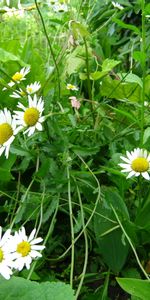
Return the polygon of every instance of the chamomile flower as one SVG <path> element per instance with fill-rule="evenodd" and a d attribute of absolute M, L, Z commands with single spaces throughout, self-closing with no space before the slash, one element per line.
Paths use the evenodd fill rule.
<path fill-rule="evenodd" d="M 40 82 L 36 82 L 36 80 L 33 84 L 27 85 L 26 90 L 28 94 L 33 94 L 37 92 L 41 87 L 41 86 Z"/>
<path fill-rule="evenodd" d="M 14 266 L 12 254 L 10 252 L 10 248 L 8 246 L 9 240 L 11 236 L 9 228 L 2 237 L 2 227 L 0 227 L 0 273 L 4 278 L 8 280 L 12 274 L 12 267 Z"/>
<path fill-rule="evenodd" d="M 33 230 L 29 236 L 29 238 L 26 234 L 25 228 L 23 227 L 17 232 L 15 232 L 15 234 L 12 238 L 11 245 L 11 249 L 13 257 L 14 260 L 15 258 L 14 264 L 14 268 L 19 270 L 20 271 L 22 270 L 24 266 L 28 269 L 30 268 L 30 265 L 33 259 L 40 257 L 42 257 L 41 253 L 39 251 L 43 250 L 46 247 L 43 245 L 37 245 L 43 241 L 43 239 L 39 237 L 35 239 L 36 229 Z"/>
<path fill-rule="evenodd" d="M 121 156 L 121 159 L 126 163 L 121 163 L 118 165 L 124 169 L 120 171 L 122 172 L 129 173 L 127 177 L 128 178 L 132 178 L 130 177 L 142 175 L 145 179 L 150 180 L 150 177 L 148 173 L 150 169 L 150 155 L 146 150 L 138 148 L 137 148 L 130 152 L 126 151 L 126 156 L 128 157 Z"/>
<path fill-rule="evenodd" d="M 11 87 L 14 86 L 16 82 L 18 84 L 22 81 L 26 79 L 25 77 L 30 71 L 30 67 L 25 67 L 21 69 L 20 72 L 16 72 L 12 77 L 12 80 L 7 84 Z M 3 90 L 5 90 L 8 88 L 4 87 Z"/>
<path fill-rule="evenodd" d="M 0 114 L 0 157 L 5 150 L 5 155 L 7 159 L 8 157 L 11 143 L 13 142 L 18 131 L 16 127 L 16 123 L 14 119 L 13 119 L 9 110 L 6 109 L 8 108 L 4 108 L 3 112 L 1 109 Z"/>
<path fill-rule="evenodd" d="M 14 116 L 16 123 L 18 126 L 18 130 L 22 130 L 23 128 L 27 128 L 23 134 L 28 133 L 28 136 L 30 136 L 34 133 L 36 129 L 40 131 L 42 131 L 42 127 L 41 123 L 45 120 L 45 117 L 42 116 L 42 113 L 44 109 L 44 102 L 40 96 L 39 100 L 36 95 L 36 93 L 33 98 L 33 100 L 29 94 L 28 97 L 29 106 L 27 107 L 20 103 L 16 106 L 24 111 L 15 111 L 15 115 Z"/>
<path fill-rule="evenodd" d="M 20 87 L 19 90 L 14 91 L 10 96 L 10 97 L 15 98 L 20 98 L 26 96 L 26 94 Z"/>
<path fill-rule="evenodd" d="M 78 91 L 80 89 L 76 86 L 68 83 L 67 85 L 67 89 L 70 90 L 74 90 Z"/>

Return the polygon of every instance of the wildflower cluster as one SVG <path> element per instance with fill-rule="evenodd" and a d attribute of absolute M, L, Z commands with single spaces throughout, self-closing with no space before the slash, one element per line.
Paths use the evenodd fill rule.
<path fill-rule="evenodd" d="M 26 86 L 26 89 L 19 88 L 19 90 L 15 90 L 10 96 L 16 98 L 26 97 L 28 101 L 27 100 L 26 106 L 19 102 L 17 106 L 19 110 L 15 110 L 12 114 L 6 107 L 5 109 L 0 111 L 0 156 L 4 151 L 7 159 L 8 157 L 11 143 L 14 141 L 16 134 L 23 130 L 24 135 L 26 133 L 30 136 L 37 130 L 42 131 L 42 127 L 41 123 L 46 119 L 42 115 L 44 108 L 44 102 L 41 96 L 40 99 L 35 93 L 40 89 L 41 85 L 38 81 Z M 31 71 L 29 67 L 25 67 L 20 70 L 20 72 L 16 72 L 12 77 L 12 80 L 7 84 L 10 88 L 14 86 L 19 84 L 26 79 L 26 75 Z M 3 90 L 4 91 L 8 88 L 4 87 Z"/>
<path fill-rule="evenodd" d="M 5 232 L 3 236 L 2 235 L 2 227 L 0 227 L 0 274 L 6 279 L 10 279 L 10 277 L 13 273 L 16 270 L 20 271 L 25 267 L 30 270 L 30 266 L 33 259 L 37 258 L 42 256 L 40 252 L 38 252 L 42 250 L 46 247 L 43 245 L 37 245 L 42 242 L 43 238 L 37 238 L 35 237 L 36 231 L 36 229 L 33 230 L 29 236 L 28 238 L 24 227 L 22 227 L 18 232 L 16 231 L 13 236 L 12 234 L 11 236 L 11 230 L 9 229 Z"/>

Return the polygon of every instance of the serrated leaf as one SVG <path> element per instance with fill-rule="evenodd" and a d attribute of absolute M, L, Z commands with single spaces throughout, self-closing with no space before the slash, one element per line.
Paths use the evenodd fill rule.
<path fill-rule="evenodd" d="M 111 71 L 114 67 L 121 63 L 121 61 L 115 61 L 117 60 L 107 58 L 107 59 L 104 60 L 102 64 L 102 70 L 103 72 L 107 72 Z"/>
<path fill-rule="evenodd" d="M 74 293 L 70 286 L 64 283 L 60 282 L 44 282 L 39 284 L 39 283 L 22 278 L 18 277 L 13 277 L 9 280 L 5 280 L 5 279 L 1 277 L 0 280 L 0 299 L 14 300 L 36 300 L 48 300 L 46 299 L 55 300 L 75 300 Z"/>

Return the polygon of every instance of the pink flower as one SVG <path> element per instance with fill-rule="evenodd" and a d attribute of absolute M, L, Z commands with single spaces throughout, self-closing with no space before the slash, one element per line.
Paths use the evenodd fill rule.
<path fill-rule="evenodd" d="M 68 98 L 71 100 L 71 105 L 72 107 L 77 109 L 78 110 L 80 108 L 81 104 L 79 100 L 76 100 L 78 99 L 74 96 L 72 96 Z"/>

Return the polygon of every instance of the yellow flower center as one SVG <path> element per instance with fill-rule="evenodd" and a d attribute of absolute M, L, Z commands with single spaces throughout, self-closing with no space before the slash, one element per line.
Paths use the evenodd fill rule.
<path fill-rule="evenodd" d="M 13 131 L 11 126 L 7 123 L 2 123 L 0 126 L 0 145 L 2 145 L 7 141 L 8 141 L 11 136 L 13 135 Z"/>
<path fill-rule="evenodd" d="M 32 93 L 33 91 L 34 90 L 30 87 L 28 87 L 27 90 L 28 93 Z"/>
<path fill-rule="evenodd" d="M 70 84 L 68 84 L 67 87 L 68 89 L 72 89 L 76 88 L 74 85 Z"/>
<path fill-rule="evenodd" d="M 144 172 L 148 170 L 149 168 L 149 163 L 146 158 L 140 157 L 138 158 L 137 158 L 132 161 L 131 168 L 136 172 Z"/>
<path fill-rule="evenodd" d="M 12 79 L 15 81 L 21 81 L 21 80 L 24 76 L 24 75 L 18 72 L 16 73 L 12 76 Z"/>
<path fill-rule="evenodd" d="M 33 108 L 27 108 L 24 114 L 24 120 L 27 126 L 34 126 L 37 122 L 39 118 L 39 111 L 35 108 L 31 107 Z"/>
<path fill-rule="evenodd" d="M 2 249 L 0 247 L 0 262 L 2 262 L 4 257 L 4 255 Z"/>
<path fill-rule="evenodd" d="M 31 250 L 31 248 L 30 243 L 26 241 L 23 241 L 17 245 L 17 250 L 15 250 L 23 256 L 21 257 L 24 257 L 28 255 Z"/>
<path fill-rule="evenodd" d="M 21 91 L 20 94 L 21 96 L 25 96 L 27 94 L 23 91 Z"/>

